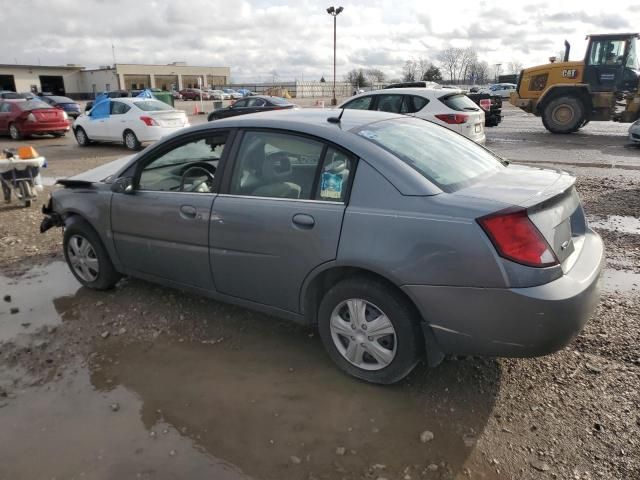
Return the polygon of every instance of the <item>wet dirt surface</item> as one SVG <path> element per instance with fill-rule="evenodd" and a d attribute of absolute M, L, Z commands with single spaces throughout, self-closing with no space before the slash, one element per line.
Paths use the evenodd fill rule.
<path fill-rule="evenodd" d="M 488 130 L 488 146 L 511 160 L 530 158 L 574 173 L 589 222 L 602 235 L 608 250 L 602 301 L 580 336 L 557 354 L 535 359 L 448 358 L 435 370 L 420 365 L 408 379 L 393 387 L 370 386 L 339 373 L 324 353 L 316 332 L 250 311 L 133 279 L 123 279 L 113 291 L 97 292 L 81 288 L 62 261 L 59 230 L 40 235 L 36 230 L 41 216 L 35 208 L 27 210 L 0 206 L 0 479 L 73 478 L 360 479 L 640 479 L 640 236 L 634 227 L 640 215 L 640 171 L 632 169 L 640 159 L 640 150 L 626 149 L 623 125 L 590 123 L 580 138 L 546 135 L 538 119 L 523 119 L 514 111 L 496 128 Z M 49 177 L 74 174 L 129 153 L 120 146 L 95 146 L 88 157 L 72 144 L 62 148 L 54 144 L 68 139 L 41 142 L 50 157 Z"/>

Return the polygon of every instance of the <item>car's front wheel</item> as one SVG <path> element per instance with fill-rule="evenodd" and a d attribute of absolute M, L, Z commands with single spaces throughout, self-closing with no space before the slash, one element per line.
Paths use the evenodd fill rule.
<path fill-rule="evenodd" d="M 351 375 L 373 383 L 388 384 L 398 382 L 411 372 L 421 358 L 424 343 L 421 337 L 419 321 L 413 308 L 401 294 L 382 282 L 364 277 L 355 277 L 341 281 L 327 292 L 321 302 L 318 314 L 318 326 L 321 339 L 330 357 L 342 370 Z"/>
<path fill-rule="evenodd" d="M 9 126 L 9 131 L 10 137 L 14 140 L 18 140 L 22 139 L 22 134 L 19 129 L 15 123 L 11 123 Z"/>
<path fill-rule="evenodd" d="M 64 255 L 71 272 L 81 284 L 91 289 L 102 290 L 112 288 L 120 280 L 121 276 L 115 269 L 104 246 L 95 230 L 85 220 L 76 220 L 65 228 L 63 243 Z"/>

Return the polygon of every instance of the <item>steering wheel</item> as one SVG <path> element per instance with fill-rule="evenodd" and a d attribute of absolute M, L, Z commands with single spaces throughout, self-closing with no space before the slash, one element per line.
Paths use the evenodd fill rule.
<path fill-rule="evenodd" d="M 212 186 L 216 169 L 215 167 L 205 162 L 196 162 L 187 167 L 183 172 L 181 178 L 179 191 L 185 191 L 184 188 L 185 181 L 194 171 L 204 172 L 207 178 L 196 183 L 190 188 L 189 192 L 195 192 L 199 187 L 205 183 L 209 183 L 209 192 Z"/>

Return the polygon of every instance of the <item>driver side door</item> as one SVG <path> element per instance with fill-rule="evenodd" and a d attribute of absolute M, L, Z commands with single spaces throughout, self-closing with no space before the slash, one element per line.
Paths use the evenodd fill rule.
<path fill-rule="evenodd" d="M 111 206 L 111 225 L 114 244 L 121 263 L 131 273 L 170 281 L 182 285 L 213 291 L 214 286 L 209 263 L 209 221 L 213 202 L 218 188 L 219 174 L 226 158 L 227 144 L 231 134 L 227 131 L 194 134 L 174 139 L 165 148 L 151 152 L 137 163 L 133 175 L 133 191 L 128 193 L 114 193 Z"/>

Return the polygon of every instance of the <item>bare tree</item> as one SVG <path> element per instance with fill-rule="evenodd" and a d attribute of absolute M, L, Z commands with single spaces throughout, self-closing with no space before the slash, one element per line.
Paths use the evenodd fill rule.
<path fill-rule="evenodd" d="M 459 74 L 461 58 L 463 54 L 463 49 L 458 48 L 454 47 L 447 47 L 439 53 L 437 57 L 441 64 L 443 68 L 448 74 L 450 80 L 455 83 Z"/>
<path fill-rule="evenodd" d="M 413 60 L 407 60 L 403 68 L 403 81 L 407 82 L 416 81 L 417 67 L 416 62 Z"/>
<path fill-rule="evenodd" d="M 463 83 L 468 81 L 471 75 L 471 69 L 474 64 L 477 63 L 478 59 L 477 53 L 473 47 L 469 47 L 461 51 L 459 62 L 460 81 L 461 79 Z"/>
<path fill-rule="evenodd" d="M 476 61 L 472 67 L 472 71 L 473 79 L 474 83 L 484 84 L 489 82 L 489 71 L 490 71 L 488 63 L 485 61 Z"/>
<path fill-rule="evenodd" d="M 386 78 L 385 73 L 381 70 L 374 68 L 364 69 L 364 74 L 369 84 L 380 83 L 385 82 Z"/>
<path fill-rule="evenodd" d="M 510 62 L 509 61 L 508 67 L 509 73 L 515 74 L 519 74 L 520 72 L 523 68 L 523 64 L 518 61 L 514 60 Z"/>

